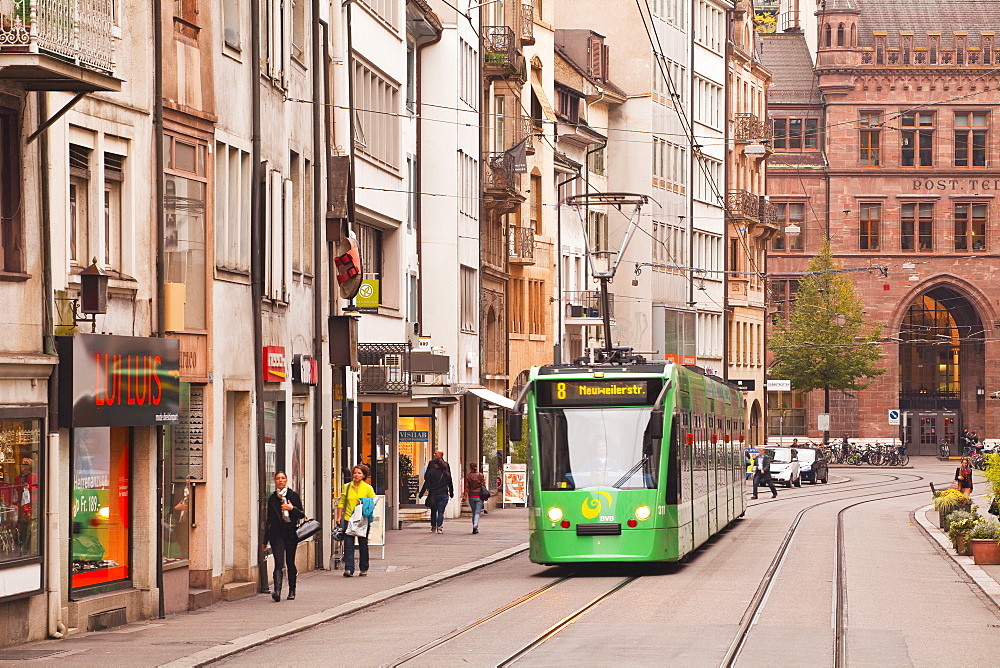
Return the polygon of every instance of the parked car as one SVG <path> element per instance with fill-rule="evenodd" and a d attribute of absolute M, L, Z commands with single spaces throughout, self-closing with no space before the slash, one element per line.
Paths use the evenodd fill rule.
<path fill-rule="evenodd" d="M 770 471 L 772 480 L 777 484 L 783 484 L 787 487 L 795 486 L 801 488 L 800 466 L 797 457 L 797 448 L 777 447 L 766 449 L 767 454 L 771 457 Z"/>
<path fill-rule="evenodd" d="M 800 478 L 813 484 L 819 482 L 828 483 L 828 454 L 823 448 L 797 448 L 797 456 L 799 463 L 799 468 Z"/>

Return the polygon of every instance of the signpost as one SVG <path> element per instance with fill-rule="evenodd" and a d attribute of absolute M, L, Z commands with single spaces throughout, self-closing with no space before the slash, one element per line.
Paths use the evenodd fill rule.
<path fill-rule="evenodd" d="M 900 409 L 890 409 L 888 412 L 888 424 L 897 426 L 901 424 L 900 415 Z M 893 443 L 895 448 L 896 435 L 894 435 Z"/>

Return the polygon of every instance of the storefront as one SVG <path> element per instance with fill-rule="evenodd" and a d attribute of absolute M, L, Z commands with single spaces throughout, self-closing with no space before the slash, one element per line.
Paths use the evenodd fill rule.
<path fill-rule="evenodd" d="M 164 527 L 162 547 L 176 560 L 186 558 L 186 543 L 177 527 L 183 522 L 184 486 L 178 487 L 171 478 L 165 486 L 173 495 L 161 519 L 156 491 L 157 427 L 176 425 L 180 422 L 179 389 L 179 348 L 177 340 L 85 334 L 59 338 L 59 421 L 68 441 L 69 519 L 68 532 L 70 625 L 91 629 L 140 618 L 156 601 L 143 600 L 141 591 L 157 591 L 157 525 Z M 179 434 L 165 440 L 171 454 L 179 456 Z M 188 460 L 193 454 L 189 433 L 185 439 Z M 186 402 L 190 403 L 190 388 L 186 388 Z"/>
<path fill-rule="evenodd" d="M 30 595 L 40 593 L 43 587 L 42 568 L 42 503 L 45 491 L 41 474 L 46 463 L 43 458 L 44 408 L 26 408 L 0 408 L 0 598 Z"/>

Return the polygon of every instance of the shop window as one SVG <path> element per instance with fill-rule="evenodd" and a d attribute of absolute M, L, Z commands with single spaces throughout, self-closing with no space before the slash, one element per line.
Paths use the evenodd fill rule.
<path fill-rule="evenodd" d="M 41 448 L 42 420 L 34 418 L 22 419 L 7 419 L 0 416 L 0 569 L 7 562 L 14 562 L 29 558 L 38 558 L 41 554 L 39 537 L 42 499 Z"/>
<path fill-rule="evenodd" d="M 130 430 L 126 427 L 75 428 L 72 433 L 72 459 L 71 463 L 72 499 L 70 536 L 71 542 L 71 586 L 74 590 L 85 589 L 105 590 L 126 586 L 130 578 L 131 516 Z"/>
<path fill-rule="evenodd" d="M 163 567 L 185 564 L 189 558 L 189 542 L 195 491 L 192 484 L 204 481 L 204 399 L 203 386 L 180 383 L 179 404 L 180 422 L 166 427 L 164 437 L 164 498 Z"/>
<path fill-rule="evenodd" d="M 286 457 L 285 450 L 285 402 L 272 399 L 263 401 L 264 415 L 264 449 L 266 498 L 275 491 L 274 478 L 277 472 L 283 471 L 287 472 L 285 466 Z"/>
<path fill-rule="evenodd" d="M 431 441 L 433 430 L 433 417 L 429 415 L 425 416 L 407 416 L 401 415 L 398 419 L 397 438 L 398 436 L 400 501 L 404 504 L 414 504 L 418 503 L 417 494 L 422 483 L 422 475 L 432 457 Z"/>

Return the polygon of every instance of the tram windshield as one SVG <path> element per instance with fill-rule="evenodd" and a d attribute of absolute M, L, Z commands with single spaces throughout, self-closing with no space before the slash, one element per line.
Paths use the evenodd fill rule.
<path fill-rule="evenodd" d="M 537 427 L 538 459 L 542 490 L 575 490 L 599 487 L 612 487 L 620 489 L 656 489 L 660 454 L 658 443 L 643 442 L 652 406 L 637 407 L 552 409 L 537 409 Z"/>

